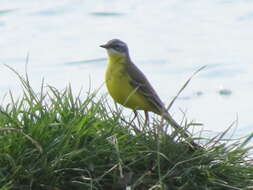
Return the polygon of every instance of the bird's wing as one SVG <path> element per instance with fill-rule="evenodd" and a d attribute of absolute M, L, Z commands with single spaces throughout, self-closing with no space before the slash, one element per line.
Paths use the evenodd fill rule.
<path fill-rule="evenodd" d="M 136 90 L 137 88 L 138 93 L 142 94 L 149 102 L 156 110 L 157 108 L 157 113 L 160 113 L 164 111 L 165 110 L 164 105 L 154 89 L 153 88 L 143 73 L 132 63 L 128 64 L 127 64 L 126 68 L 130 79 L 130 83 Z"/>
<path fill-rule="evenodd" d="M 167 111 L 159 97 L 143 73 L 132 63 L 126 66 L 128 75 L 129 75 L 130 79 L 130 83 L 136 90 L 137 88 L 137 92 L 142 94 L 149 102 L 152 105 L 157 109 L 157 113 L 161 115 L 178 131 L 184 138 L 188 138 L 190 137 L 187 131 L 188 130 L 183 129 L 171 116 Z M 189 143 L 191 144 L 193 148 L 199 148 L 201 147 L 192 140 Z"/>

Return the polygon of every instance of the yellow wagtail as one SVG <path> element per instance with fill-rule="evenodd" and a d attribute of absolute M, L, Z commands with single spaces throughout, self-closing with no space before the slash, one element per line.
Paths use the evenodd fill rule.
<path fill-rule="evenodd" d="M 109 40 L 106 44 L 99 46 L 106 49 L 108 54 L 108 64 L 106 72 L 106 85 L 110 95 L 116 102 L 135 111 L 138 110 L 144 110 L 146 118 L 148 115 L 148 111 L 153 112 L 165 118 L 169 123 L 171 125 L 181 133 L 185 138 L 189 137 L 188 133 L 175 121 L 167 111 L 164 105 L 154 89 L 149 82 L 145 76 L 130 59 L 128 48 L 127 44 L 122 41 L 118 39 Z M 193 142 L 190 144 L 195 145 Z"/>

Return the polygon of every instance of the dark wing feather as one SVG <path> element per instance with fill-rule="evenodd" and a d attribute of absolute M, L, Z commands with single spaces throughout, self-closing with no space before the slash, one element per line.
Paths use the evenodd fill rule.
<path fill-rule="evenodd" d="M 128 63 L 126 66 L 127 72 L 131 79 L 130 84 L 136 89 L 138 89 L 138 93 L 142 94 L 157 111 L 155 111 L 159 114 L 160 114 L 165 110 L 164 105 L 154 89 L 153 88 L 143 73 L 132 63 Z"/>
<path fill-rule="evenodd" d="M 127 72 L 131 79 L 130 83 L 134 88 L 138 90 L 138 92 L 142 94 L 149 102 L 152 105 L 157 109 L 156 113 L 161 115 L 178 131 L 183 137 L 188 138 L 190 137 L 187 131 L 184 130 L 171 116 L 166 110 L 165 106 L 164 105 L 155 91 L 145 76 L 132 62 L 131 62 L 126 65 Z M 193 141 L 193 140 L 189 142 L 193 148 L 199 148 L 201 147 L 197 144 Z"/>

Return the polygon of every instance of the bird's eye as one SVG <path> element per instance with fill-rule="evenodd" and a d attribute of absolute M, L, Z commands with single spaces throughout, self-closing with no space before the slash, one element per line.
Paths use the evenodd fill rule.
<path fill-rule="evenodd" d="M 119 45 L 115 45 L 113 48 L 118 51 L 121 51 L 121 47 Z"/>

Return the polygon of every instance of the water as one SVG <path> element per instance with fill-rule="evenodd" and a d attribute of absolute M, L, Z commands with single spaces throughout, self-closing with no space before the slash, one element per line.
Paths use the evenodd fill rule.
<path fill-rule="evenodd" d="M 175 103 L 171 112 L 179 122 L 183 116 L 181 111 L 185 112 L 188 119 L 204 123 L 203 129 L 215 131 L 222 131 L 238 118 L 237 136 L 248 134 L 252 131 L 253 125 L 252 115 L 253 111 L 253 79 L 252 75 L 253 47 L 253 2 L 245 0 L 174 0 L 168 1 L 136 0 L 129 1 L 117 0 L 96 0 L 92 1 L 78 0 L 46 0 L 42 1 L 26 0 L 0 0 L 0 97 L 2 97 L 10 90 L 17 96 L 22 92 L 16 76 L 4 64 L 11 66 L 19 72 L 24 73 L 26 57 L 29 53 L 28 71 L 32 85 L 39 90 L 42 78 L 49 84 L 61 89 L 70 83 L 75 90 L 88 89 L 90 79 L 92 84 L 92 89 L 97 89 L 102 85 L 104 80 L 103 76 L 106 64 L 105 60 L 106 56 L 105 51 L 98 46 L 113 38 L 119 38 L 128 43 L 132 59 L 148 77 L 163 101 L 168 104 L 191 74 L 203 65 L 209 65 L 206 69 L 197 75 Z M 104 86 L 99 93 L 107 92 Z"/>

